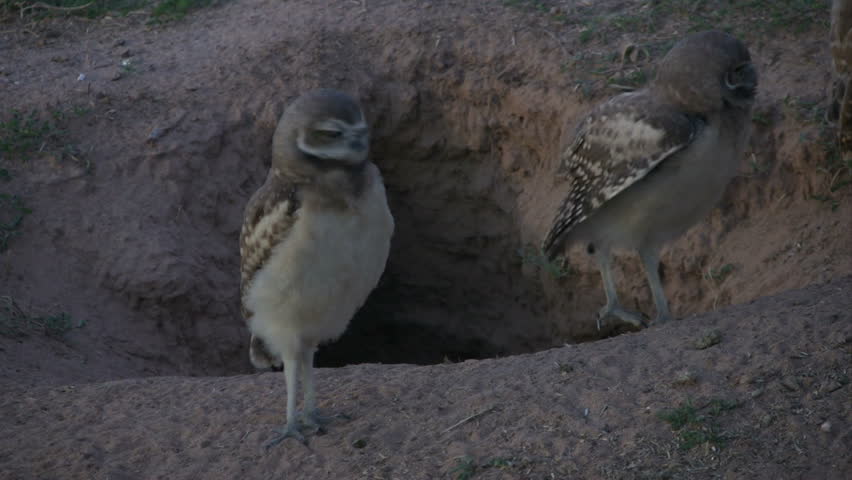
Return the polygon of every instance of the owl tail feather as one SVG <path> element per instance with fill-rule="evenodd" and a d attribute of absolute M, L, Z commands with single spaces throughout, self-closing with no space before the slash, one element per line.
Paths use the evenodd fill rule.
<path fill-rule="evenodd" d="M 541 251 L 548 261 L 554 260 L 561 251 L 563 246 L 563 243 L 561 238 L 564 229 L 560 229 L 555 225 L 547 234 L 541 246 Z"/>

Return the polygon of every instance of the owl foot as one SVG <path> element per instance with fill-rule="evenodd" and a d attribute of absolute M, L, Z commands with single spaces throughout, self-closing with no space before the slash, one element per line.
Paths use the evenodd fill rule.
<path fill-rule="evenodd" d="M 306 412 L 303 417 L 303 425 L 309 429 L 310 429 L 311 433 L 325 433 L 325 426 L 338 419 L 347 420 L 351 418 L 344 414 L 322 415 L 318 409 L 316 409 L 309 413 Z"/>
<path fill-rule="evenodd" d="M 606 323 L 607 317 L 614 317 L 623 322 L 638 328 L 642 328 L 647 326 L 647 321 L 641 313 L 626 310 L 616 304 L 617 305 L 605 305 L 599 312 L 597 322 L 597 327 L 600 331 L 602 324 Z"/>
<path fill-rule="evenodd" d="M 305 436 L 300 433 L 297 426 L 292 423 L 289 423 L 282 428 L 273 430 L 277 435 L 265 443 L 264 446 L 267 449 L 280 443 L 287 438 L 293 438 L 304 444 L 307 444 L 307 440 Z"/>

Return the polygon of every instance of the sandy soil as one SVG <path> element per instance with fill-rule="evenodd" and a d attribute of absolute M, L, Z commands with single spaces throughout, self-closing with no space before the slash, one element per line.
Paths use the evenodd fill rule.
<path fill-rule="evenodd" d="M 19 195 L 32 211 L 0 257 L 0 297 L 20 314 L 42 318 L 62 312 L 86 324 L 59 337 L 32 329 L 0 336 L 0 477 L 5 478 L 683 478 L 847 478 L 852 440 L 849 385 L 852 281 L 852 188 L 837 185 L 849 172 L 833 168 L 822 121 L 830 75 L 826 10 L 813 13 L 817 21 L 796 33 L 744 28 L 753 13 L 722 19 L 748 41 L 762 78 L 753 137 L 741 170 L 716 210 L 663 253 L 666 290 L 681 321 L 632 333 L 594 329 L 594 316 L 604 299 L 597 271 L 580 250 L 569 254 L 570 273 L 557 279 L 524 251 L 538 243 L 567 184 L 553 175 L 560 138 L 583 112 L 612 94 L 631 72 L 652 73 L 653 62 L 708 6 L 658 19 L 658 24 L 617 29 L 616 15 L 646 11 L 650 2 L 275 1 L 237 0 L 166 25 L 145 25 L 145 17 L 7 19 L 0 27 L 0 122 L 14 109 L 56 119 L 57 129 L 28 159 L 4 155 L 0 193 Z M 237 237 L 244 203 L 265 175 L 274 123 L 288 101 L 307 88 L 333 86 L 360 96 L 373 126 L 373 155 L 384 174 L 398 230 L 383 281 L 342 338 L 319 352 L 320 371 L 319 396 L 323 407 L 351 415 L 305 446 L 292 442 L 265 453 L 260 446 L 283 416 L 285 394 L 280 373 L 249 374 L 246 329 L 239 318 Z M 653 314 L 639 261 L 627 254 L 619 264 L 619 288 L 627 303 Z M 690 422 L 676 432 L 662 415 L 687 403 Z M 638 45 L 647 55 L 619 59 L 626 45 Z M 700 339 L 718 339 L 720 343 L 697 350 Z"/>
<path fill-rule="evenodd" d="M 852 276 L 837 281 L 682 320 L 674 324 L 599 341 L 509 357 L 430 366 L 365 364 L 318 371 L 321 408 L 351 417 L 333 424 L 327 434 L 311 438 L 308 447 L 292 440 L 266 451 L 260 446 L 282 422 L 285 390 L 281 373 L 199 378 L 157 377 L 50 387 L 11 387 L 0 396 L 0 474 L 4 478 L 213 478 L 363 478 L 410 479 L 455 478 L 466 470 L 481 478 L 766 478 L 842 479 L 852 472 L 849 381 L 852 338 Z M 660 416 L 689 402 L 697 409 L 696 422 L 675 432 Z M 685 433 L 712 435 L 717 439 L 685 450 Z M 715 332 L 720 343 L 703 348 Z"/>

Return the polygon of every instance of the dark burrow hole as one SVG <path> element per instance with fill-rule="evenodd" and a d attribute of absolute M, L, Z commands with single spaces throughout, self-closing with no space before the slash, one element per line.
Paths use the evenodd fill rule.
<path fill-rule="evenodd" d="M 333 368 L 352 364 L 369 363 L 402 363 L 423 365 L 491 357 L 497 354 L 487 341 L 478 338 L 462 339 L 452 337 L 438 328 L 420 325 L 395 323 L 390 316 L 381 314 L 385 306 L 368 303 L 353 319 L 345 333 L 337 341 L 321 346 L 316 354 L 315 361 L 316 366 Z M 375 297 L 387 296 L 383 292 L 377 291 Z"/>
<path fill-rule="evenodd" d="M 612 324 L 603 326 L 601 330 L 593 329 L 594 317 L 589 316 L 589 333 L 568 337 L 554 332 L 550 317 L 534 307 L 525 313 L 522 309 L 515 309 L 516 315 L 508 314 L 501 318 L 471 318 L 479 328 L 459 334 L 449 323 L 457 319 L 448 318 L 434 325 L 427 325 L 404 320 L 399 311 L 402 302 L 398 287 L 388 280 L 394 275 L 386 275 L 351 321 L 345 333 L 337 340 L 320 346 L 315 356 L 315 367 L 332 368 L 361 363 L 408 364 L 424 365 L 459 362 L 470 359 L 496 358 L 539 351 L 575 342 L 580 343 L 599 340 L 637 331 L 633 326 Z M 498 303 L 505 301 L 504 292 L 493 292 L 493 300 Z M 517 331 L 518 326 L 525 330 L 524 334 L 513 337 L 511 332 Z M 557 318 L 568 320 L 571 315 L 555 312 Z M 493 321 L 493 328 L 488 327 Z"/>
<path fill-rule="evenodd" d="M 337 340 L 320 346 L 315 357 L 317 367 L 335 367 L 364 363 L 403 363 L 424 365 L 504 356 L 540 350 L 553 346 L 554 337 L 543 314 L 548 308 L 537 277 L 521 275 L 521 260 L 517 253 L 519 238 L 509 232 L 514 223 L 509 215 L 499 212 L 484 220 L 476 216 L 476 211 L 493 206 L 493 200 L 486 197 L 457 199 L 457 205 L 446 205 L 454 200 L 434 200 L 421 190 L 411 193 L 395 189 L 394 171 L 386 173 L 389 199 L 396 223 L 390 256 L 382 278 L 363 306 L 354 316 L 344 334 Z M 483 234 L 483 223 L 499 224 L 503 232 L 489 236 Z"/>
<path fill-rule="evenodd" d="M 396 223 L 390 257 L 379 284 L 350 322 L 346 331 L 338 340 L 319 346 L 314 363 L 321 368 L 364 363 L 403 363 L 424 365 L 505 356 L 543 350 L 559 343 L 547 314 L 551 309 L 537 275 L 523 275 L 521 257 L 518 253 L 520 242 L 513 216 L 495 206 L 495 199 L 465 192 L 459 194 L 461 198 L 432 198 L 428 192 L 396 189 L 394 172 L 390 171 L 385 175 L 389 199 Z"/>
<path fill-rule="evenodd" d="M 388 275 L 372 293 L 365 304 L 352 319 L 346 331 L 338 340 L 320 346 L 315 357 L 315 366 L 331 368 L 363 363 L 402 363 L 423 365 L 486 358 L 507 353 L 491 344 L 485 337 L 459 337 L 448 332 L 444 327 L 402 322 L 397 314 L 400 301 L 397 288 L 387 280 Z"/>
<path fill-rule="evenodd" d="M 528 243 L 541 241 L 523 230 L 530 227 L 524 213 L 541 207 L 519 197 L 532 183 L 531 176 L 537 157 L 550 152 L 532 152 L 525 146 L 528 139 L 509 127 L 488 124 L 477 107 L 461 102 L 450 109 L 443 95 L 420 87 L 415 94 L 405 89 L 393 102 L 387 101 L 385 91 L 395 92 L 400 86 L 376 86 L 378 93 L 365 99 L 374 112 L 371 157 L 380 168 L 396 225 L 387 266 L 380 282 L 339 339 L 320 346 L 314 359 L 317 367 L 335 367 L 364 363 L 386 363 L 431 364 L 507 356 L 539 351 L 561 345 L 572 336 L 569 328 L 577 303 L 555 302 L 546 291 L 539 269 L 522 254 Z M 500 162 L 502 157 L 524 160 L 531 172 L 518 171 L 513 162 Z M 575 289 L 565 289 L 569 296 L 581 294 Z M 470 125 L 461 120 L 475 118 Z"/>

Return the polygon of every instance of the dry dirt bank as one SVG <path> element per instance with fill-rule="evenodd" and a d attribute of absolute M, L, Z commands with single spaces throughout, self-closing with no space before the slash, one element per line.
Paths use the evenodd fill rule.
<path fill-rule="evenodd" d="M 13 478 L 227 478 L 300 472 L 306 478 L 428 478 L 475 469 L 479 478 L 765 478 L 843 478 L 849 471 L 849 295 L 852 270 L 852 195 L 848 186 L 831 191 L 845 172 L 831 169 L 830 155 L 820 136 L 829 75 L 826 17 L 794 34 L 743 29 L 759 11 L 723 19 L 745 34 L 760 71 L 761 85 L 750 150 L 720 207 L 664 253 L 665 285 L 676 315 L 690 320 L 588 344 L 547 349 L 616 333 L 594 331 L 594 315 L 604 298 L 597 272 L 580 251 L 568 256 L 572 271 L 560 279 L 539 268 L 523 247 L 538 243 L 567 184 L 552 177 L 562 128 L 615 90 L 606 85 L 640 78 L 670 43 L 716 3 L 704 2 L 687 15 L 656 16 L 655 25 L 595 20 L 642 17 L 653 1 L 537 2 L 562 9 L 532 12 L 498 2 L 424 1 L 290 1 L 238 0 L 170 25 L 147 27 L 136 17 L 4 24 L 0 32 L 0 105 L 61 118 L 39 154 L 3 162 L 12 179 L 0 182 L 0 192 L 19 195 L 32 210 L 0 259 L 0 293 L 34 316 L 65 312 L 88 323 L 58 339 L 35 333 L 0 336 L 3 437 L 0 464 Z M 324 405 L 354 416 L 305 448 L 293 444 L 265 456 L 257 446 L 283 411 L 283 384 L 277 375 L 195 378 L 168 375 L 248 374 L 247 335 L 238 315 L 237 237 L 244 203 L 265 175 L 274 123 L 287 102 L 306 88 L 339 87 L 361 97 L 374 128 L 373 152 L 386 180 L 398 228 L 385 277 L 346 335 L 319 353 L 320 366 L 371 363 L 322 372 L 319 394 Z M 697 428 L 723 435 L 685 452 L 658 412 L 689 399 L 699 408 Z M 650 314 L 652 308 L 637 259 L 625 256 L 618 282 L 624 298 Z M 693 340 L 715 326 L 723 342 L 706 350 L 692 350 Z M 540 352 L 536 354 L 424 367 L 377 365 L 372 363 L 432 363 Z M 639 55 L 621 65 L 619 54 L 628 43 L 640 46 L 650 58 Z M 491 406 L 495 410 L 443 434 L 450 424 Z"/>

